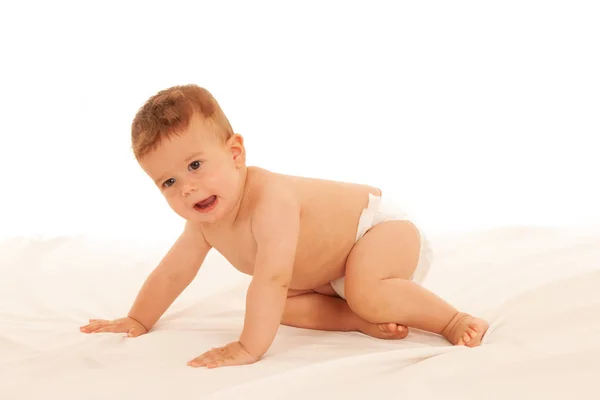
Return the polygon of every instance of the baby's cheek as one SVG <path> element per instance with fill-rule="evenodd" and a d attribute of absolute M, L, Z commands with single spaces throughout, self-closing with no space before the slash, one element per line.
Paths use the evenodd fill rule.
<path fill-rule="evenodd" d="M 198 186 L 207 189 L 213 189 L 218 188 L 223 180 L 223 174 L 216 171 L 212 171 L 202 174 L 202 175 L 197 183 Z"/>
<path fill-rule="evenodd" d="M 185 213 L 186 209 L 184 205 L 180 199 L 174 196 L 165 196 L 165 197 L 170 208 L 178 214 L 180 215 L 183 213 Z"/>

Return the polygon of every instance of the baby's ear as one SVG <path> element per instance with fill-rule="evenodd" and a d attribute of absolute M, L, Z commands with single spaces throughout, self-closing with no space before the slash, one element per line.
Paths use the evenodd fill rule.
<path fill-rule="evenodd" d="M 245 153 L 244 142 L 243 137 L 239 134 L 234 134 L 229 138 L 227 142 L 229 150 L 230 150 L 233 157 L 234 163 L 239 167 L 245 165 Z"/>

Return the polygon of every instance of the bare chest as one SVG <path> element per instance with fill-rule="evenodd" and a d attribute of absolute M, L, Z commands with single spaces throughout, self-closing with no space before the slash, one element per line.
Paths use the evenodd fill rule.
<path fill-rule="evenodd" d="M 343 224 L 335 219 L 331 221 L 323 221 L 323 218 L 309 218 L 305 216 L 301 221 L 301 225 L 290 288 L 295 289 L 312 289 L 341 276 L 342 276 L 346 257 L 353 243 L 352 239 L 354 234 L 353 229 L 350 235 L 343 235 Z M 242 273 L 253 276 L 257 251 L 257 244 L 252 234 L 250 224 L 239 226 L 232 230 L 222 231 L 205 231 L 204 235 L 211 247 L 216 250 L 235 268 Z"/>
<path fill-rule="evenodd" d="M 231 231 L 225 232 L 214 231 L 204 232 L 205 237 L 208 243 L 216 250 L 236 269 L 245 274 L 252 275 L 253 272 L 257 246 L 254 240 L 249 226 L 240 226 Z"/>

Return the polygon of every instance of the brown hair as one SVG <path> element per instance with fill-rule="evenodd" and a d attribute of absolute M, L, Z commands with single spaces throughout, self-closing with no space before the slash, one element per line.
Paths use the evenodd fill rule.
<path fill-rule="evenodd" d="M 179 86 L 174 86 L 160 91 L 150 98 L 146 102 L 138 111 L 132 123 L 131 130 L 132 149 L 135 156 L 138 161 L 143 157 L 157 148 L 164 139 L 182 133 L 188 126 L 191 119 L 196 113 L 217 125 L 219 137 L 224 141 L 233 135 L 233 130 L 227 118 L 217 102 L 209 91 L 194 84 Z"/>

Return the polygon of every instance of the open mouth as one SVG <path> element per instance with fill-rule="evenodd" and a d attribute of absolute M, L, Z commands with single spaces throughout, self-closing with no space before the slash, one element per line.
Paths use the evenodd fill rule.
<path fill-rule="evenodd" d="M 217 201 L 217 197 L 213 195 L 195 204 L 194 207 L 197 210 L 202 212 L 206 212 L 210 210 L 215 206 Z"/>

